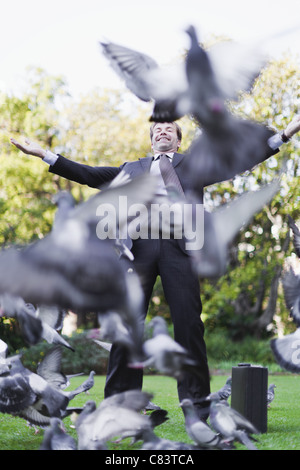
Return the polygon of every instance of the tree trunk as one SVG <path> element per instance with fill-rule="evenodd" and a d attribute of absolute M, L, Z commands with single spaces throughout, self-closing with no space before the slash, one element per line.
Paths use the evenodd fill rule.
<path fill-rule="evenodd" d="M 273 320 L 274 316 L 276 312 L 276 307 L 278 295 L 278 291 L 279 283 L 283 267 L 278 264 L 275 268 L 275 273 L 272 279 L 270 289 L 269 299 L 268 304 L 266 308 L 263 312 L 261 316 L 254 322 L 254 333 L 258 338 L 265 332 L 267 327 Z M 290 241 L 290 232 L 288 232 L 282 246 L 282 253 L 285 254 L 288 249 Z"/>

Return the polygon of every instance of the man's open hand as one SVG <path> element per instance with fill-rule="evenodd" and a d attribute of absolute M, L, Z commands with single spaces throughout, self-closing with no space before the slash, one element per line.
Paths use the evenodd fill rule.
<path fill-rule="evenodd" d="M 15 139 L 11 138 L 11 143 L 24 153 L 30 155 L 36 156 L 43 159 L 46 155 L 46 151 L 37 143 L 35 143 L 29 140 L 30 139 L 25 139 L 25 143 L 24 144 L 18 143 Z"/>

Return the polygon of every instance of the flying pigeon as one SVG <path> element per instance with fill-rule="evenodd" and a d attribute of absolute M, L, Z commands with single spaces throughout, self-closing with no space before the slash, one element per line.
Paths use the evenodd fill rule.
<path fill-rule="evenodd" d="M 220 401 L 217 394 L 211 393 L 208 398 L 211 400 L 209 416 L 210 423 L 215 430 L 217 432 L 225 439 L 229 441 L 237 441 L 245 445 L 248 450 L 257 450 L 257 447 L 253 443 L 251 439 L 252 434 L 259 434 L 259 432 L 252 423 L 235 410 Z"/>
<path fill-rule="evenodd" d="M 23 366 L 20 357 L 16 356 L 11 359 L 9 363 L 9 370 L 0 376 L 0 412 L 7 413 L 24 418 L 30 423 L 42 427 L 48 425 L 51 417 L 64 418 L 68 413 L 67 408 L 70 401 L 79 394 L 90 389 L 94 383 L 93 378 L 94 372 L 92 371 L 89 377 L 79 386 L 75 390 L 69 391 L 65 391 L 58 387 L 56 381 L 53 383 L 49 382 L 39 374 L 31 371 Z M 43 367 L 39 366 L 41 371 Z"/>
<path fill-rule="evenodd" d="M 19 360 L 20 356 L 21 355 L 17 354 L 13 356 L 8 356 L 8 347 L 7 343 L 0 339 L 0 376 L 9 373 L 11 365 L 14 360 Z"/>
<path fill-rule="evenodd" d="M 195 28 L 191 26 L 187 31 L 191 40 L 191 46 L 187 55 L 186 62 L 191 108 L 190 112 L 195 118 L 201 128 L 201 133 L 193 142 L 184 160 L 186 173 L 191 182 L 191 186 L 196 190 L 197 186 L 203 187 L 216 182 L 227 180 L 253 167 L 271 152 L 267 140 L 273 135 L 272 131 L 263 125 L 248 119 L 242 119 L 232 114 L 226 106 L 226 98 L 220 88 L 208 53 L 199 44 Z"/>
<path fill-rule="evenodd" d="M 270 407 L 270 405 L 274 399 L 275 397 L 275 390 L 276 386 L 275 384 L 271 384 L 268 388 L 267 395 L 267 406 Z"/>
<path fill-rule="evenodd" d="M 293 240 L 295 252 L 299 259 L 300 257 L 300 230 L 291 216 L 288 216 L 288 222 L 289 226 L 292 230 L 293 234 Z"/>
<path fill-rule="evenodd" d="M 22 410 L 32 405 L 36 399 L 36 395 L 32 389 L 28 379 L 17 366 L 17 369 L 12 363 L 19 360 L 14 358 L 14 362 L 6 361 L 6 367 L 1 366 L 0 383 L 0 413 L 16 414 Z M 14 367 L 14 373 L 10 372 Z"/>
<path fill-rule="evenodd" d="M 283 274 L 281 278 L 283 289 L 285 302 L 288 309 L 293 320 L 297 326 L 300 326 L 300 275 L 295 273 L 291 265 Z"/>
<path fill-rule="evenodd" d="M 69 309 L 75 312 L 87 313 L 92 311 L 97 312 L 116 311 L 121 314 L 131 328 L 140 328 L 136 323 L 137 314 L 134 310 L 137 306 L 138 291 L 132 292 L 132 286 L 138 286 L 137 276 L 133 273 L 129 274 L 115 253 L 113 240 L 108 239 L 100 240 L 97 235 L 97 225 L 99 221 L 97 214 L 97 208 L 102 204 L 109 204 L 116 209 L 116 214 L 120 221 L 120 227 L 126 225 L 128 220 L 128 214 L 123 214 L 119 204 L 119 196 L 127 196 L 128 207 L 137 200 L 146 204 L 150 202 L 155 192 L 156 180 L 149 175 L 142 176 L 122 186 L 107 189 L 72 209 L 61 228 L 61 224 L 42 239 L 20 250 L 12 249 L 2 250 L 0 254 L 0 292 L 22 297 L 27 302 L 37 305 L 55 305 L 63 309 Z"/>
<path fill-rule="evenodd" d="M 66 340 L 49 324 L 50 316 L 53 317 L 52 313 L 57 310 L 56 306 L 52 308 L 40 307 L 37 311 L 33 305 L 25 302 L 21 297 L 17 297 L 9 294 L 3 294 L 0 298 L 0 314 L 4 316 L 16 318 L 20 326 L 21 331 L 24 338 L 31 346 L 43 339 L 45 340 L 50 344 L 60 344 L 72 350 L 74 350 Z"/>
<path fill-rule="evenodd" d="M 144 362 L 129 363 L 129 367 L 136 368 L 152 366 L 156 368 L 161 373 L 178 379 L 186 372 L 194 373 L 200 375 L 198 363 L 190 356 L 187 350 L 170 337 L 165 320 L 161 317 L 156 316 L 150 321 L 148 326 L 153 328 L 153 334 L 152 338 L 145 340 L 143 346 L 145 358 Z"/>
<path fill-rule="evenodd" d="M 54 305 L 50 306 L 46 305 L 38 305 L 35 311 L 35 315 L 45 323 L 46 323 L 50 326 L 57 331 L 61 331 L 63 327 L 64 320 L 67 314 L 67 311 L 60 308 Z"/>
<path fill-rule="evenodd" d="M 216 392 L 215 392 L 221 401 L 223 401 L 227 402 L 231 394 L 231 392 L 232 378 L 230 377 L 228 378 L 227 378 L 226 382 L 223 387 Z"/>
<path fill-rule="evenodd" d="M 77 444 L 74 438 L 66 433 L 63 428 L 62 421 L 58 418 L 50 418 L 50 425 L 46 428 L 45 428 L 43 440 L 39 450 L 48 450 L 46 451 L 52 450 L 56 451 L 61 450 L 63 451 L 68 450 L 77 450 Z"/>
<path fill-rule="evenodd" d="M 296 331 L 290 334 L 286 335 L 281 338 L 275 338 L 270 341 L 270 345 L 274 356 L 279 365 L 284 369 L 291 372 L 296 373 L 300 373 L 300 328 L 297 328 Z"/>
<path fill-rule="evenodd" d="M 156 61 L 148 55 L 112 42 L 100 42 L 103 54 L 108 60 L 112 68 L 120 78 L 124 81 L 127 88 L 137 96 L 141 100 L 145 102 L 154 102 L 154 109 L 159 109 L 159 116 L 158 120 L 163 122 L 175 120 L 183 116 L 176 111 L 178 97 L 186 93 L 187 85 L 184 64 L 183 62 L 171 67 L 160 67 Z M 156 120 L 155 111 L 150 120 Z"/>
<path fill-rule="evenodd" d="M 141 409 L 145 406 L 146 401 L 149 395 L 139 391 L 130 391 L 114 395 L 102 401 L 97 408 L 95 401 L 88 401 L 77 419 L 75 423 L 78 439 L 78 450 L 96 450 L 107 449 L 108 442 L 115 437 L 122 438 L 124 436 L 128 437 L 135 436 L 145 428 L 151 428 L 151 423 L 148 416 L 140 413 Z"/>
<path fill-rule="evenodd" d="M 112 42 L 99 42 L 104 55 L 108 60 L 112 68 L 125 83 L 128 89 L 132 92 L 141 100 L 147 102 L 154 101 L 154 108 L 150 120 L 158 122 L 168 122 L 176 120 L 186 114 L 193 114 L 194 106 L 194 90 L 198 89 L 198 97 L 202 90 L 204 95 L 207 85 L 209 88 L 211 76 L 207 76 L 206 63 L 197 53 L 194 58 L 194 42 L 188 51 L 186 59 L 180 60 L 175 64 L 160 66 L 153 58 L 148 55 Z M 249 90 L 262 67 L 266 62 L 265 56 L 254 47 L 246 47 L 232 42 L 211 49 L 210 58 L 217 75 L 216 81 L 223 94 L 223 100 L 235 98 L 240 90 Z M 195 29 L 191 26 L 185 31 L 192 37 L 196 36 Z M 199 82 L 199 75 L 198 70 L 202 71 L 202 77 L 207 77 L 206 83 Z M 194 84 L 194 69 L 197 80 Z M 223 73 L 218 73 L 221 67 Z M 195 102 L 199 105 L 199 99 Z M 226 64 L 223 68 L 224 60 Z M 247 60 L 243 59 L 247 56 Z"/>
<path fill-rule="evenodd" d="M 121 316 L 116 312 L 107 312 L 104 314 L 98 314 L 98 320 L 100 327 L 99 336 L 100 340 L 108 341 L 115 344 L 121 344 L 126 347 L 131 348 L 133 345 L 134 337 L 133 339 L 131 333 L 126 325 L 122 320 Z"/>
<path fill-rule="evenodd" d="M 52 198 L 52 202 L 57 206 L 57 210 L 55 214 L 53 225 L 53 230 L 64 226 L 65 220 L 70 215 L 71 211 L 75 208 L 76 204 L 75 199 L 69 191 L 63 190 L 55 194 Z"/>
<path fill-rule="evenodd" d="M 70 379 L 74 377 L 83 375 L 82 373 L 67 375 L 64 374 L 61 369 L 62 355 L 62 349 L 61 345 L 56 345 L 47 351 L 42 361 L 38 364 L 37 369 L 37 374 L 44 378 L 46 381 L 55 387 L 61 389 L 65 389 L 70 386 Z M 85 380 L 84 385 L 88 390 L 93 387 L 93 383 L 89 384 Z M 93 382 L 94 373 L 93 371 L 91 375 L 91 379 Z"/>
<path fill-rule="evenodd" d="M 212 449 L 216 448 L 219 449 L 223 449 L 230 448 L 225 441 L 223 441 L 219 434 L 216 434 L 204 421 L 200 420 L 197 414 L 192 401 L 189 399 L 185 399 L 179 404 L 182 408 L 185 415 L 185 424 L 187 433 L 192 440 L 201 448 L 205 448 Z"/>
<path fill-rule="evenodd" d="M 7 363 L 6 365 L 6 359 L 8 351 L 8 345 L 4 341 L 0 339 L 0 376 L 6 372 L 10 371 L 9 370 L 9 367 Z"/>
<path fill-rule="evenodd" d="M 251 219 L 260 210 L 271 200 L 280 189 L 280 178 L 275 178 L 272 182 L 263 186 L 259 189 L 255 191 L 249 191 L 242 194 L 228 203 L 223 205 L 211 212 L 204 210 L 203 235 L 203 246 L 198 249 L 194 248 L 189 251 L 192 264 L 199 277 L 212 278 L 216 278 L 221 276 L 226 272 L 228 260 L 228 250 L 230 245 L 234 240 L 238 233 Z M 192 204 L 186 205 L 190 210 L 194 210 Z M 197 201 L 195 193 L 190 200 Z"/>
<path fill-rule="evenodd" d="M 21 297 L 8 294 L 4 293 L 3 295 L 0 295 L 0 316 L 6 317 L 15 318 L 19 324 L 22 335 L 27 343 L 33 345 L 39 342 L 42 338 L 43 330 L 43 326 L 41 320 L 32 315 L 32 311 Z"/>

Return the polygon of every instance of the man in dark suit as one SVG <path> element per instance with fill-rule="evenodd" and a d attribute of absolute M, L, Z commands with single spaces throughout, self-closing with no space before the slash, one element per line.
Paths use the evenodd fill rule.
<path fill-rule="evenodd" d="M 134 257 L 133 267 L 140 276 L 145 301 L 144 310 L 145 317 L 157 277 L 161 277 L 162 284 L 174 327 L 174 337 L 176 341 L 188 350 L 191 355 L 198 363 L 201 374 L 197 376 L 187 373 L 182 379 L 178 380 L 178 395 L 180 401 L 185 398 L 191 398 L 197 407 L 197 401 L 210 393 L 209 373 L 204 336 L 204 327 L 201 317 L 202 308 L 200 294 L 199 279 L 192 269 L 189 256 L 177 239 L 159 237 L 155 238 L 139 239 L 133 241 L 132 250 Z M 159 154 L 166 154 L 171 161 L 184 193 L 189 187 L 189 181 L 183 169 L 182 161 L 187 157 L 177 152 L 181 143 L 181 130 L 178 124 L 174 123 L 154 123 L 151 127 L 150 134 L 153 153 L 153 157 L 142 158 L 137 161 L 125 163 L 119 167 L 94 167 L 70 161 L 62 156 L 44 150 L 38 145 L 28 141 L 23 145 L 12 139 L 12 143 L 25 153 L 37 156 L 41 158 L 50 165 L 49 171 L 73 181 L 96 188 L 100 188 L 113 180 L 122 170 L 132 178 L 147 172 L 156 174 L 158 178 L 157 193 L 162 196 L 166 194 L 166 187 L 160 171 L 159 160 Z M 142 370 L 127 368 L 127 357 L 123 347 L 114 344 L 111 351 L 105 388 L 105 397 L 129 389 L 142 388 Z M 262 156 L 262 161 L 277 152 L 282 140 L 279 135 L 275 135 L 273 143 L 266 155 Z M 283 141 L 290 137 L 300 129 L 299 119 L 296 126 L 287 128 Z M 202 416 L 200 403 L 198 415 Z M 209 184 L 215 183 L 210 180 Z"/>

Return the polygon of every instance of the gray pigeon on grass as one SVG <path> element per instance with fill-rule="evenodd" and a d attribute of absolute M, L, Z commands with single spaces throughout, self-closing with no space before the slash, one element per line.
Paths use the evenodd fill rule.
<path fill-rule="evenodd" d="M 197 414 L 192 401 L 189 399 L 185 399 L 179 404 L 182 408 L 185 415 L 185 424 L 187 433 L 191 439 L 195 442 L 195 444 L 201 448 L 212 449 L 230 449 L 231 447 L 222 437 L 211 429 L 204 421 L 200 420 L 198 414 Z"/>
<path fill-rule="evenodd" d="M 276 386 L 275 384 L 271 384 L 268 388 L 267 395 L 267 406 L 270 407 L 270 406 L 273 401 L 275 397 L 275 390 Z"/>
<path fill-rule="evenodd" d="M 246 446 L 248 450 L 257 450 L 257 449 L 252 440 L 252 434 L 259 434 L 259 432 L 252 423 L 235 410 L 220 401 L 218 394 L 211 393 L 208 398 L 211 400 L 209 417 L 211 426 L 227 441 L 237 441 Z"/>
<path fill-rule="evenodd" d="M 39 450 L 47 450 L 47 451 L 51 450 L 56 451 L 77 450 L 77 444 L 74 438 L 66 433 L 63 427 L 62 421 L 58 418 L 50 418 L 50 425 L 45 429 L 42 443 Z"/>

